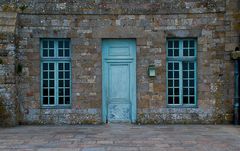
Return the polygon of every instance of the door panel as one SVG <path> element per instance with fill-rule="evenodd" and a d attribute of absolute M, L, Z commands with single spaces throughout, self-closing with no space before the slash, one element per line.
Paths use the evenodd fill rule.
<path fill-rule="evenodd" d="M 108 120 L 111 122 L 115 122 L 113 121 L 118 122 L 122 121 L 125 122 L 129 122 L 130 120 L 130 105 L 129 103 L 123 104 L 125 103 L 110 103 L 108 106 Z"/>
<path fill-rule="evenodd" d="M 110 47 L 108 53 L 109 56 L 116 56 L 114 57 L 119 56 L 130 56 L 130 51 L 129 47 L 116 46 L 114 47 Z"/>
<path fill-rule="evenodd" d="M 103 122 L 109 121 L 110 122 L 135 122 L 136 118 L 136 45 L 135 40 L 131 39 L 108 39 L 103 41 L 102 50 L 103 56 L 102 54 L 103 72 L 103 91 L 102 110 Z"/>
<path fill-rule="evenodd" d="M 129 75 L 130 70 L 128 64 L 110 64 L 109 71 L 109 86 L 108 84 L 109 92 L 109 96 L 110 102 L 116 102 L 120 101 L 121 102 L 125 101 L 129 102 L 129 92 L 130 94 L 129 86 L 130 82 Z"/>
<path fill-rule="evenodd" d="M 130 69 L 128 64 L 122 64 L 116 63 L 118 64 L 110 64 L 109 69 L 109 81 L 108 90 L 109 94 L 108 98 L 108 117 L 109 121 L 113 121 L 115 120 L 120 121 L 118 120 L 130 121 L 130 88 L 129 90 L 130 82 L 130 76 L 129 78 Z"/>

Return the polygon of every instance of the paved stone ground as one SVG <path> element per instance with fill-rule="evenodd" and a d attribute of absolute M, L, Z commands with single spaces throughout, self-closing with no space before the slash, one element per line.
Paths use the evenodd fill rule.
<path fill-rule="evenodd" d="M 22 126 L 11 128 L 0 128 L 0 151 L 240 151 L 240 126 L 224 125 L 146 125 L 114 124 L 110 124 L 109 126 L 103 125 L 65 126 Z"/>

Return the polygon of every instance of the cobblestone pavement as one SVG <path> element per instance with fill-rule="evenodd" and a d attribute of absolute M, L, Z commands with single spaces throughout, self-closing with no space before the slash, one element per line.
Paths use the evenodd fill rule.
<path fill-rule="evenodd" d="M 240 126 L 224 125 L 150 125 L 146 125 L 114 124 L 110 124 L 109 126 L 105 125 L 100 125 L 68 126 L 67 125 L 61 126 L 22 126 L 11 128 L 0 128 L 0 151 L 240 151 Z"/>

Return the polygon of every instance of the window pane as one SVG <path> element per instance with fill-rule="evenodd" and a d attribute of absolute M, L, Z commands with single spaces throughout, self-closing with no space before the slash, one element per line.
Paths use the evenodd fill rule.
<path fill-rule="evenodd" d="M 54 63 L 49 63 L 49 70 L 54 70 Z"/>
<path fill-rule="evenodd" d="M 70 97 L 65 97 L 65 104 L 70 104 Z"/>
<path fill-rule="evenodd" d="M 179 87 L 179 80 L 174 80 L 174 85 L 175 87 Z"/>
<path fill-rule="evenodd" d="M 48 72 L 43 72 L 43 79 L 48 79 Z"/>
<path fill-rule="evenodd" d="M 173 70 L 173 63 L 168 63 L 168 70 Z"/>
<path fill-rule="evenodd" d="M 183 88 L 183 95 L 188 95 L 188 88 Z"/>
<path fill-rule="evenodd" d="M 59 104 L 63 104 L 63 100 L 64 98 L 63 97 L 59 97 Z"/>
<path fill-rule="evenodd" d="M 65 42 L 65 48 L 69 48 L 69 41 L 67 39 Z"/>
<path fill-rule="evenodd" d="M 43 97 L 43 102 L 44 106 L 46 104 L 48 104 L 48 97 Z"/>
<path fill-rule="evenodd" d="M 189 77 L 192 78 L 194 78 L 194 71 L 190 71 L 189 73 Z"/>
<path fill-rule="evenodd" d="M 63 90 L 65 89 L 59 89 L 59 96 L 63 96 Z"/>
<path fill-rule="evenodd" d="M 54 41 L 49 41 L 49 48 L 54 48 Z"/>
<path fill-rule="evenodd" d="M 59 77 L 57 78 L 62 79 L 63 77 L 63 72 L 59 72 Z"/>
<path fill-rule="evenodd" d="M 173 95 L 173 90 L 174 89 L 170 88 L 168 90 L 168 95 Z"/>
<path fill-rule="evenodd" d="M 63 87 L 63 80 L 59 80 L 59 87 Z"/>
<path fill-rule="evenodd" d="M 70 87 L 70 80 L 65 80 L 65 87 Z"/>
<path fill-rule="evenodd" d="M 54 103 L 54 97 L 50 97 L 50 103 L 49 104 L 53 105 Z"/>
<path fill-rule="evenodd" d="M 54 87 L 54 80 L 50 80 L 49 83 L 50 81 L 50 87 Z"/>
<path fill-rule="evenodd" d="M 188 97 L 183 97 L 183 104 L 188 104 Z"/>
<path fill-rule="evenodd" d="M 188 63 L 186 62 L 181 63 L 183 64 L 183 70 L 188 70 Z"/>
<path fill-rule="evenodd" d="M 70 56 L 69 49 L 65 49 L 65 57 L 69 57 Z"/>
<path fill-rule="evenodd" d="M 190 104 L 195 104 L 194 96 L 191 96 L 190 99 Z"/>
<path fill-rule="evenodd" d="M 174 51 L 174 56 L 179 56 L 179 51 L 180 50 L 176 49 Z"/>
<path fill-rule="evenodd" d="M 174 63 L 174 70 L 179 70 L 179 63 Z"/>
<path fill-rule="evenodd" d="M 58 43 L 58 47 L 61 48 L 63 48 L 63 41 L 59 41 Z"/>
<path fill-rule="evenodd" d="M 191 40 L 190 43 L 190 47 L 194 47 L 194 40 Z"/>
<path fill-rule="evenodd" d="M 173 56 L 173 49 L 168 49 L 168 56 Z"/>
<path fill-rule="evenodd" d="M 59 57 L 62 57 L 63 55 L 63 49 L 59 49 L 58 52 Z"/>
<path fill-rule="evenodd" d="M 48 70 L 48 63 L 43 63 L 43 70 Z"/>
<path fill-rule="evenodd" d="M 49 49 L 49 57 L 54 57 L 54 49 Z"/>
<path fill-rule="evenodd" d="M 194 95 L 194 88 L 190 88 L 190 95 Z"/>
<path fill-rule="evenodd" d="M 190 50 L 190 56 L 194 56 L 194 49 L 190 49 L 189 52 Z"/>
<path fill-rule="evenodd" d="M 43 48 L 48 48 L 48 41 L 43 41 Z"/>
<path fill-rule="evenodd" d="M 65 89 L 65 94 L 66 96 L 70 95 L 70 90 L 69 89 Z"/>
<path fill-rule="evenodd" d="M 179 48 L 179 42 L 178 41 L 174 41 L 174 48 Z"/>
<path fill-rule="evenodd" d="M 168 41 L 168 48 L 173 48 L 173 41 Z"/>
<path fill-rule="evenodd" d="M 47 49 L 43 49 L 43 57 L 47 57 L 48 55 L 48 50 Z"/>
<path fill-rule="evenodd" d="M 43 87 L 48 87 L 48 80 L 43 80 Z"/>
<path fill-rule="evenodd" d="M 174 71 L 174 78 L 179 78 L 179 71 Z"/>
<path fill-rule="evenodd" d="M 168 97 L 168 104 L 173 104 L 173 97 Z"/>
<path fill-rule="evenodd" d="M 70 64 L 69 63 L 65 63 L 65 70 L 70 70 Z"/>
<path fill-rule="evenodd" d="M 194 63 L 189 63 L 189 68 L 190 70 L 194 70 Z"/>
<path fill-rule="evenodd" d="M 172 87 L 173 85 L 173 80 L 168 80 L 168 87 Z"/>
<path fill-rule="evenodd" d="M 188 72 L 187 71 L 183 71 L 183 78 L 188 78 Z"/>
<path fill-rule="evenodd" d="M 183 56 L 188 56 L 188 49 L 183 49 Z"/>
<path fill-rule="evenodd" d="M 50 96 L 54 96 L 54 89 L 50 89 Z"/>
<path fill-rule="evenodd" d="M 174 99 L 174 103 L 177 104 L 181 103 L 179 101 L 179 97 L 175 97 Z"/>
<path fill-rule="evenodd" d="M 185 41 L 184 39 L 183 43 L 183 47 L 186 48 L 188 47 L 188 41 Z"/>
<path fill-rule="evenodd" d="M 174 91 L 174 95 L 179 95 L 179 88 L 175 88 Z"/>
<path fill-rule="evenodd" d="M 183 87 L 187 87 L 188 85 L 188 80 L 183 80 Z"/>
<path fill-rule="evenodd" d="M 50 79 L 54 79 L 54 72 L 49 72 L 49 77 Z"/>
<path fill-rule="evenodd" d="M 168 71 L 168 78 L 173 78 L 173 72 L 172 71 Z"/>
<path fill-rule="evenodd" d="M 65 72 L 65 78 L 68 79 L 70 78 L 70 72 Z"/>
<path fill-rule="evenodd" d="M 190 80 L 190 86 L 193 87 L 194 85 L 194 80 Z"/>
<path fill-rule="evenodd" d="M 63 70 L 63 63 L 59 63 L 59 70 Z"/>
<path fill-rule="evenodd" d="M 48 89 L 43 89 L 43 96 L 48 96 Z"/>

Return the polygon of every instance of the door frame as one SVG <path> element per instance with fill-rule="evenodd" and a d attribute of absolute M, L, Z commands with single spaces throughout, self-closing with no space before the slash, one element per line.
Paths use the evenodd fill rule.
<path fill-rule="evenodd" d="M 102 39 L 102 83 L 102 121 L 103 123 L 107 123 L 108 110 L 107 97 L 107 89 L 108 75 L 108 71 L 106 70 L 109 62 L 114 63 L 122 63 L 131 62 L 130 64 L 132 71 L 130 71 L 132 76 L 131 79 L 130 83 L 131 85 L 132 86 L 130 91 L 133 93 L 130 96 L 130 104 L 131 106 L 130 113 L 131 111 L 130 118 L 131 123 L 135 123 L 136 121 L 136 77 L 136 39 L 118 39 L 112 38 L 110 39 Z M 126 59 L 117 58 L 119 59 L 110 59 L 106 58 L 107 54 L 106 55 L 107 49 L 108 47 L 106 43 L 112 42 L 110 41 L 115 42 L 119 41 L 123 42 L 127 42 L 130 44 L 133 58 Z"/>

